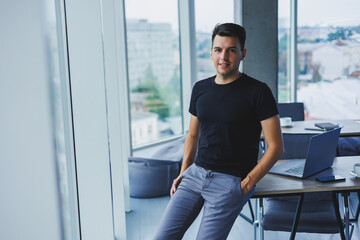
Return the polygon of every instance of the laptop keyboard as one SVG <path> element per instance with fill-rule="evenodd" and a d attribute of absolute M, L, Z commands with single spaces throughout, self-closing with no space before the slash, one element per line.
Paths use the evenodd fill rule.
<path fill-rule="evenodd" d="M 285 171 L 287 173 L 298 175 L 302 175 L 304 170 L 305 165 L 306 164 L 302 163 L 300 164 L 299 164 Z"/>

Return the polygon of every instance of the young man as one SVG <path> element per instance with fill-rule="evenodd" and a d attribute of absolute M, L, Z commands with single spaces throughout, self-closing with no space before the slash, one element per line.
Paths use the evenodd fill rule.
<path fill-rule="evenodd" d="M 226 239 L 236 218 L 255 190 L 255 185 L 271 168 L 283 153 L 283 145 L 276 102 L 270 90 L 267 85 L 244 74 L 239 72 L 239 65 L 246 55 L 245 43 L 246 33 L 244 28 L 235 24 L 228 23 L 215 26 L 212 38 L 211 56 L 217 75 L 198 82 L 193 87 L 189 111 L 191 115 L 189 130 L 185 141 L 183 161 L 180 174 L 174 181 L 170 193 L 172 197 L 162 219 L 154 239 L 181 239 L 203 207 L 203 215 L 199 229 L 197 239 Z M 262 158 L 257 162 L 261 128 L 268 146 Z"/>

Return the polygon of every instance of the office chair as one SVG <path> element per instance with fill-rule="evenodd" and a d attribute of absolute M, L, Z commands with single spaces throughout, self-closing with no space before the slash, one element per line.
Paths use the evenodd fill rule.
<path fill-rule="evenodd" d="M 292 121 L 304 121 L 304 104 L 301 102 L 295 102 L 293 103 L 280 103 L 278 104 L 279 116 L 282 117 L 291 117 L 292 119 Z"/>
<path fill-rule="evenodd" d="M 337 156 L 356 156 L 360 155 L 360 137 L 343 137 L 339 139 L 337 151 Z M 356 194 L 352 193 L 349 198 L 350 204 L 352 206 L 357 206 L 355 211 L 354 216 L 351 220 L 351 221 L 356 222 L 358 221 L 360 213 L 360 191 L 357 191 Z"/>

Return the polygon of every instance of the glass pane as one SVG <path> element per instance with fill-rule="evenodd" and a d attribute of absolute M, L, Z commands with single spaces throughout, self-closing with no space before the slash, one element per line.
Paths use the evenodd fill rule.
<path fill-rule="evenodd" d="M 180 66 L 179 35 L 178 16 L 178 7 L 177 0 L 158 0 L 154 1 L 140 0 L 125 0 L 126 9 L 127 44 L 130 97 L 131 119 L 132 147 L 134 148 L 149 144 L 183 132 L 182 125 L 181 89 Z"/>
<path fill-rule="evenodd" d="M 210 57 L 211 40 L 212 32 L 216 24 L 219 23 L 234 22 L 234 0 L 224 0 L 220 1 L 214 0 L 195 0 L 195 18 L 196 38 L 197 60 L 197 80 L 205 79 L 216 74 L 213 64 Z"/>
<path fill-rule="evenodd" d="M 360 16 L 359 12 L 360 4 L 359 0 L 345 0 L 341 1 L 333 0 L 300 0 L 298 3 L 298 67 L 297 97 L 298 101 L 304 102 L 308 113 L 308 119 L 331 119 L 360 118 L 360 107 L 359 103 L 360 93 Z"/>
<path fill-rule="evenodd" d="M 72 136 L 69 135 L 69 125 L 70 121 L 68 115 L 68 110 L 66 102 L 67 96 L 68 96 L 66 91 L 65 62 L 64 55 L 60 53 L 64 52 L 63 46 L 59 39 L 62 39 L 62 29 L 61 14 L 64 14 L 59 2 L 59 1 L 46 1 L 47 14 L 46 19 L 51 31 L 48 35 L 48 41 L 49 57 L 52 61 L 49 61 L 51 87 L 52 95 L 52 109 L 54 126 L 56 150 L 57 170 L 57 175 L 60 194 L 63 235 L 63 239 L 80 239 L 77 212 L 76 183 L 73 177 L 74 170 L 73 159 L 71 156 L 70 143 Z"/>
<path fill-rule="evenodd" d="M 278 65 L 278 103 L 290 102 L 290 91 L 291 89 L 289 73 L 289 64 L 290 56 L 289 58 L 290 50 L 290 0 L 279 0 L 278 5 Z"/>

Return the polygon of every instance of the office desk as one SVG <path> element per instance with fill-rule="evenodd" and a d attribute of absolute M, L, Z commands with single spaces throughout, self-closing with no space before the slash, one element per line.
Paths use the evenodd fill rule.
<path fill-rule="evenodd" d="M 292 127 L 282 127 L 281 129 L 283 134 L 318 134 L 322 132 L 323 131 L 313 130 L 307 130 L 304 128 L 316 128 L 314 124 L 320 122 L 330 122 L 335 124 L 339 124 L 339 126 L 344 126 L 341 130 L 340 136 L 344 137 L 347 136 L 347 137 L 354 136 L 360 136 L 360 121 L 358 120 L 352 120 L 346 119 L 348 120 L 322 120 L 300 121 L 294 121 Z"/>
<path fill-rule="evenodd" d="M 332 167 L 321 172 L 306 179 L 302 180 L 294 178 L 272 174 L 268 173 L 263 179 L 258 182 L 253 198 L 260 198 L 260 216 L 258 220 L 260 231 L 260 238 L 263 239 L 263 231 L 261 222 L 263 215 L 263 211 L 262 198 L 278 196 L 284 196 L 293 194 L 296 195 L 302 195 L 309 192 L 320 192 L 329 191 L 333 192 L 334 204 L 337 204 L 337 211 L 335 211 L 336 216 L 340 219 L 340 214 L 338 208 L 338 201 L 335 202 L 335 193 L 341 193 L 344 198 L 345 214 L 344 212 L 345 230 L 345 234 L 342 234 L 342 238 L 349 239 L 349 220 L 348 197 L 350 192 L 360 191 L 360 179 L 353 176 L 349 173 L 353 168 L 354 163 L 360 162 L 360 156 L 353 156 L 351 157 L 336 157 Z M 347 178 L 345 181 L 326 183 L 322 183 L 315 180 L 315 177 L 329 175 L 333 175 L 335 174 L 340 175 Z M 301 211 L 301 207 L 298 206 L 299 211 L 295 215 L 293 233 L 290 238 L 293 239 L 295 236 L 297 224 Z M 298 205 L 302 205 L 302 200 L 300 200 Z M 278 163 L 286 161 L 281 159 Z M 339 230 L 344 233 L 344 228 Z"/>

